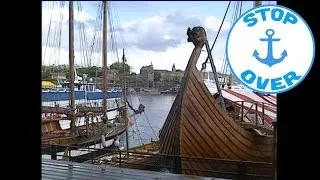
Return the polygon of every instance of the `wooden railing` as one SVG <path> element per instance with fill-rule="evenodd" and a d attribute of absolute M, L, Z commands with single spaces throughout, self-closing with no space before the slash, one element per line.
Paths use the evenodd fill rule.
<path fill-rule="evenodd" d="M 272 119 L 273 117 L 266 115 L 266 105 L 272 108 L 276 107 L 275 105 L 268 103 L 259 102 L 247 101 L 232 101 L 228 100 L 227 103 L 232 105 L 233 109 L 234 110 L 229 110 L 230 116 L 232 116 L 235 120 L 239 122 L 244 126 L 248 128 L 254 128 L 265 131 L 269 134 L 272 134 L 273 129 L 272 124 Z M 248 114 L 254 114 L 255 118 L 253 119 L 249 117 L 248 118 Z M 243 104 L 250 103 L 251 105 L 249 108 Z M 266 122 L 266 118 L 268 118 L 270 122 Z M 259 106 L 261 109 L 261 111 L 259 111 Z M 261 120 L 261 122 L 259 122 L 259 117 Z"/>
<path fill-rule="evenodd" d="M 58 160 L 57 156 L 62 156 L 65 161 L 80 162 L 80 161 L 88 163 L 106 165 L 129 168 L 140 169 L 142 166 L 144 170 L 159 171 L 164 171 L 182 175 L 183 171 L 194 172 L 191 174 L 206 174 L 207 177 L 227 178 L 234 179 L 272 179 L 272 163 L 246 161 L 222 159 L 214 158 L 185 156 L 154 153 L 128 150 L 130 151 L 111 149 L 105 149 L 87 148 L 71 146 L 62 146 L 66 148 L 66 152 L 62 155 L 58 155 L 56 149 L 63 147 L 60 145 L 49 145 L 50 151 L 51 159 Z M 193 167 L 181 167 L 182 162 L 188 162 L 205 164 L 204 169 Z M 76 149 L 78 148 L 82 148 L 82 150 L 78 149 L 78 151 L 91 152 L 91 155 L 71 156 L 71 149 Z M 116 158 L 110 161 L 102 160 L 102 156 L 116 156 Z M 151 161 L 137 161 L 137 159 L 147 158 L 148 157 L 154 159 Z M 159 163 L 164 161 L 169 163 Z"/>

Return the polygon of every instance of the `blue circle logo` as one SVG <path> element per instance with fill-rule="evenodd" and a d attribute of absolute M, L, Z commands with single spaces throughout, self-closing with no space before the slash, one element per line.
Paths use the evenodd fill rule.
<path fill-rule="evenodd" d="M 287 91 L 295 87 L 306 77 L 312 66 L 315 52 L 315 44 L 312 32 L 307 24 L 301 16 L 292 10 L 282 6 L 274 5 L 264 5 L 252 9 L 244 13 L 235 23 L 232 27 L 227 38 L 226 51 L 227 60 L 232 73 L 244 86 L 254 91 L 270 94 L 275 94 Z"/>

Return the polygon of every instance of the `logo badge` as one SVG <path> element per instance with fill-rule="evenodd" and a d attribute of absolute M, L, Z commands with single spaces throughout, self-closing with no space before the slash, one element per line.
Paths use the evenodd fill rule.
<path fill-rule="evenodd" d="M 314 58 L 315 48 L 313 35 L 309 27 L 299 14 L 285 7 L 276 5 L 264 5 L 252 9 L 243 14 L 235 23 L 230 30 L 227 40 L 226 49 L 226 54 L 230 69 L 233 74 L 243 85 L 252 90 L 257 92 L 269 94 L 275 94 L 287 91 L 295 87 L 306 77 L 312 66 Z"/>

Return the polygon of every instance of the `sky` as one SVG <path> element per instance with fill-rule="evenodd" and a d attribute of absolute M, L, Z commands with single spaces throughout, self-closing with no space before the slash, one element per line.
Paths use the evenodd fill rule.
<path fill-rule="evenodd" d="M 132 72 L 139 73 L 141 67 L 149 65 L 152 63 L 155 69 L 171 70 L 173 63 L 177 69 L 184 70 L 194 47 L 192 43 L 187 42 L 187 37 L 186 33 L 188 27 L 201 26 L 205 28 L 210 46 L 212 45 L 221 24 L 229 2 L 227 1 L 127 1 L 108 1 L 107 26 L 107 64 L 109 65 L 121 59 L 123 48 L 126 56 L 127 62 L 132 68 Z M 101 1 L 74 1 L 74 40 L 75 64 L 82 66 L 102 66 L 102 25 L 101 20 L 102 14 L 99 8 L 101 5 Z M 69 60 L 69 2 L 55 1 L 42 2 L 42 64 L 49 65 L 68 64 Z M 230 5 L 227 15 L 220 32 L 216 43 L 213 49 L 212 54 L 217 71 L 222 69 L 225 52 L 226 37 L 233 21 L 233 14 L 235 10 L 236 3 L 234 0 Z M 244 1 L 242 3 L 241 14 L 253 7 L 253 1 Z M 207 56 L 207 52 L 203 51 L 196 66 L 200 69 Z M 263 1 L 263 4 L 276 4 L 276 1 Z M 207 65 L 207 70 L 210 70 L 210 65 Z"/>

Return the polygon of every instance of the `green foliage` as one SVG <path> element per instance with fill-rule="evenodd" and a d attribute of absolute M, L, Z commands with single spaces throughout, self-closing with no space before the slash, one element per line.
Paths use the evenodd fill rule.
<path fill-rule="evenodd" d="M 181 78 L 179 77 L 181 76 L 175 75 L 171 77 L 170 81 L 177 82 L 179 82 Z"/>
<path fill-rule="evenodd" d="M 116 62 L 110 65 L 110 69 L 112 69 L 119 70 L 117 71 L 121 74 L 123 74 L 124 71 L 123 64 L 122 62 Z M 125 70 L 126 74 L 129 74 L 130 72 L 130 67 L 126 62 L 125 65 Z"/>
<path fill-rule="evenodd" d="M 42 80 L 51 80 L 51 73 L 49 71 L 46 71 L 42 72 Z"/>
<path fill-rule="evenodd" d="M 93 66 L 91 67 L 83 67 L 77 68 L 77 73 L 80 77 L 81 76 L 84 74 L 88 74 L 88 77 L 101 77 L 102 75 L 102 68 L 100 67 Z"/>
<path fill-rule="evenodd" d="M 52 79 L 52 74 L 55 73 L 64 73 L 67 79 L 69 79 L 69 66 L 67 65 L 52 65 L 48 66 L 42 66 L 42 80 L 44 80 L 57 81 L 54 79 Z M 102 77 L 103 73 L 102 71 L 102 67 L 99 67 L 94 66 L 90 67 L 82 67 L 76 68 L 76 69 L 78 76 L 84 77 L 83 76 L 83 74 L 88 74 L 88 78 L 97 77 Z M 117 62 L 112 64 L 111 64 L 110 68 L 106 68 L 109 69 L 113 69 L 118 70 L 120 74 L 123 74 L 123 63 Z M 125 66 L 126 74 L 129 75 L 130 73 L 130 67 L 126 62 Z"/>

